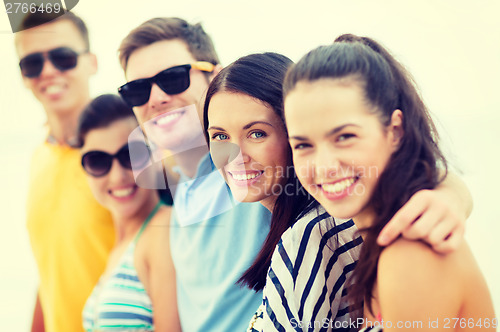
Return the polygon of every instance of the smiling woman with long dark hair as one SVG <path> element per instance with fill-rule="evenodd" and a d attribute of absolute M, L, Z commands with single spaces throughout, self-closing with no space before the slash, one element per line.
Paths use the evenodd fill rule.
<path fill-rule="evenodd" d="M 332 45 L 320 47 L 308 53 L 290 70 L 285 81 L 285 116 L 296 169 L 302 184 L 325 208 L 331 215 L 341 218 L 352 217 L 363 238 L 363 244 L 359 260 L 351 278 L 349 294 L 353 304 L 365 302 L 364 325 L 369 328 L 385 321 L 384 330 L 389 331 L 402 329 L 396 322 L 420 322 L 424 325 L 410 327 L 429 329 L 429 321 L 438 321 L 439 328 L 452 328 L 457 331 L 464 327 L 464 322 L 483 325 L 486 320 L 490 328 L 496 324 L 490 295 L 484 279 L 466 243 L 462 241 L 456 251 L 445 256 L 437 254 L 426 243 L 400 238 L 384 249 L 376 243 L 377 236 L 392 217 L 419 190 L 432 190 L 440 184 L 446 174 L 446 160 L 438 147 L 436 130 L 427 110 L 409 74 L 382 46 L 371 38 L 343 35 Z M 460 320 L 461 326 L 453 325 L 452 318 Z"/>

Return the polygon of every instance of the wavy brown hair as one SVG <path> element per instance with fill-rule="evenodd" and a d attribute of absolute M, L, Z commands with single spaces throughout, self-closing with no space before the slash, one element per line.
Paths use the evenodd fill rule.
<path fill-rule="evenodd" d="M 386 224 L 414 193 L 422 189 L 433 189 L 446 176 L 447 170 L 446 160 L 438 147 L 436 128 L 410 74 L 383 46 L 370 38 L 346 34 L 338 37 L 332 45 L 322 46 L 311 51 L 289 70 L 285 79 L 284 88 L 285 96 L 293 90 L 299 81 L 313 81 L 326 78 L 337 79 L 345 78 L 352 79 L 361 85 L 366 100 L 373 108 L 381 123 L 385 126 L 389 125 L 393 111 L 399 108 L 403 114 L 403 126 L 404 134 L 399 147 L 392 155 L 379 179 L 369 203 L 375 212 L 375 219 L 371 227 L 360 230 L 365 236 L 358 263 L 349 281 L 349 296 L 355 310 L 365 300 L 370 311 L 373 288 L 376 280 L 378 261 L 383 248 L 376 243 L 377 236 Z M 440 168 L 444 168 L 444 176 L 440 176 Z"/>

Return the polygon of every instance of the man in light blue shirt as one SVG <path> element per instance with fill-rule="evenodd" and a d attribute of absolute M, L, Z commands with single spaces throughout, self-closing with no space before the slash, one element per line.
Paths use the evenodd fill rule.
<path fill-rule="evenodd" d="M 122 41 L 119 52 L 120 61 L 128 83 L 119 88 L 120 95 L 131 105 L 148 139 L 160 148 L 170 151 L 176 166 L 173 170 L 180 175 L 179 180 L 167 171 L 168 185 L 174 197 L 174 211 L 172 215 L 170 236 L 172 256 L 176 270 L 178 307 L 183 331 L 244 331 L 262 300 L 262 294 L 235 284 L 243 273 L 252 263 L 269 231 L 270 213 L 260 203 L 240 204 L 234 202 L 224 180 L 212 163 L 203 130 L 201 116 L 204 96 L 211 80 L 221 69 L 212 41 L 199 24 L 192 25 L 179 18 L 155 18 L 144 23 L 135 29 Z"/>

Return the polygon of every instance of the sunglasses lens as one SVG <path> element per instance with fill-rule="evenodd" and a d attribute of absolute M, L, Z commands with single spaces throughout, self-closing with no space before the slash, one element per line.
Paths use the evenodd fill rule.
<path fill-rule="evenodd" d="M 129 142 L 128 147 L 129 161 L 131 164 L 131 168 L 135 170 L 139 170 L 144 168 L 150 161 L 150 151 L 147 145 L 143 142 L 136 141 L 134 142 Z"/>
<path fill-rule="evenodd" d="M 186 90 L 190 84 L 190 80 L 189 71 L 191 67 L 190 65 L 184 65 L 166 69 L 158 74 L 154 77 L 147 79 L 141 79 L 130 82 L 120 87 L 118 91 L 124 100 L 131 106 L 140 106 L 144 104 L 149 100 L 151 91 L 152 83 L 150 82 L 155 82 L 166 93 L 172 95 L 178 94 Z"/>
<path fill-rule="evenodd" d="M 151 89 L 151 85 L 148 80 L 137 80 L 128 83 L 119 88 L 118 91 L 122 97 L 131 107 L 138 106 L 145 104 L 149 100 Z"/>
<path fill-rule="evenodd" d="M 130 158 L 129 148 L 127 144 L 124 146 L 117 152 L 116 157 L 121 165 L 122 166 L 127 169 L 132 169 L 131 156 Z"/>
<path fill-rule="evenodd" d="M 104 152 L 96 151 L 92 151 L 83 155 L 82 160 L 82 165 L 85 171 L 92 176 L 97 177 L 103 176 L 108 173 L 111 167 L 112 163 L 112 157 Z"/>
<path fill-rule="evenodd" d="M 157 75 L 157 83 L 162 90 L 168 94 L 172 95 L 180 93 L 184 91 L 189 87 L 190 83 L 190 79 L 189 72 L 190 66 L 179 66 L 170 68 L 162 72 Z"/>
<path fill-rule="evenodd" d="M 77 53 L 69 48 L 59 48 L 53 50 L 49 52 L 49 58 L 55 67 L 60 70 L 63 71 L 75 68 L 77 64 L 78 57 L 78 53 Z"/>
<path fill-rule="evenodd" d="M 36 53 L 27 56 L 22 59 L 21 60 L 19 64 L 21 69 L 22 75 L 26 77 L 31 78 L 39 76 L 43 68 L 44 60 L 44 56 L 40 53 Z"/>

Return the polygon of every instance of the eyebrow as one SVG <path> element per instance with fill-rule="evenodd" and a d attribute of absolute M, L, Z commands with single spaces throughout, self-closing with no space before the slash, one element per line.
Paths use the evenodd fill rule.
<path fill-rule="evenodd" d="M 211 130 L 215 130 L 224 131 L 226 130 L 220 127 L 212 126 L 206 129 L 208 130 L 206 131 Z"/>
<path fill-rule="evenodd" d="M 360 127 L 360 126 L 356 124 L 349 123 L 337 127 L 331 130 L 325 134 L 325 137 L 328 137 L 334 135 L 342 130 L 347 127 L 351 126 Z M 308 140 L 308 138 L 303 136 L 291 136 L 289 137 L 290 141 L 292 139 L 300 141 L 304 141 Z"/>
<path fill-rule="evenodd" d="M 243 129 L 248 129 L 257 124 L 262 124 L 267 125 L 273 127 L 273 125 L 267 122 L 263 121 L 256 121 L 252 122 L 244 126 Z"/>
<path fill-rule="evenodd" d="M 262 124 L 267 125 L 273 127 L 273 125 L 267 122 L 263 121 L 254 121 L 250 123 L 249 123 L 243 127 L 244 130 L 248 129 L 257 124 Z M 215 130 L 226 131 L 222 127 L 212 126 L 207 129 L 208 130 Z"/>

